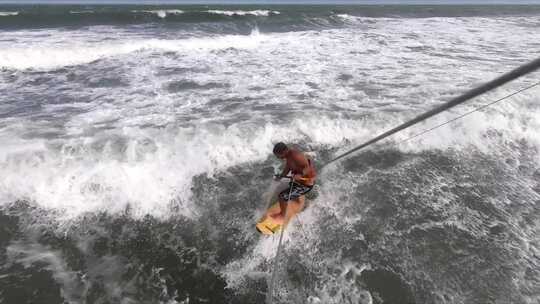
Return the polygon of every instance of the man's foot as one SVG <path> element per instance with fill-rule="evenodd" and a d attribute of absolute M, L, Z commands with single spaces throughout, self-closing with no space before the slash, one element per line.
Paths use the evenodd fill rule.
<path fill-rule="evenodd" d="M 281 225 L 283 225 L 285 220 L 285 216 L 283 214 L 279 213 L 275 214 L 270 216 L 276 224 Z"/>
<path fill-rule="evenodd" d="M 280 220 L 284 219 L 285 216 L 283 215 L 285 214 L 279 213 L 275 214 L 269 216 L 276 220 Z"/>

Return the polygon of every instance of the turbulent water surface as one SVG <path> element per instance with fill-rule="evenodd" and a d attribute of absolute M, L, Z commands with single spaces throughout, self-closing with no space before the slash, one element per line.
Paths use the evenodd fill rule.
<path fill-rule="evenodd" d="M 258 236 L 253 227 L 277 185 L 270 179 L 280 164 L 270 153 L 274 143 L 285 140 L 308 152 L 319 165 L 337 154 L 464 91 L 540 55 L 540 6 L 174 6 L 1 6 L 0 19 L 0 303 L 260 303 L 264 301 L 278 239 Z M 533 73 L 323 170 L 307 208 L 287 231 L 277 276 L 275 303 L 539 303 L 540 297 L 540 88 L 536 88 L 407 142 L 409 136 L 538 81 L 540 73 Z"/>

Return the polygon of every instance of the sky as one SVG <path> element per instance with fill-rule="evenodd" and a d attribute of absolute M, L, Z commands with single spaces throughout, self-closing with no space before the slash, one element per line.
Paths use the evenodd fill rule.
<path fill-rule="evenodd" d="M 100 3 L 105 4 L 118 3 L 141 4 L 243 4 L 283 4 L 287 3 L 296 4 L 310 3 L 325 4 L 540 4 L 540 0 L 338 0 L 334 1 L 328 0 L 228 0 L 230 1 L 222 0 L 138 0 L 76 0 L 0 0 L 0 4 L 5 4 L 9 3 L 14 4 L 37 3 L 68 3 L 91 4 L 96 4 Z"/>

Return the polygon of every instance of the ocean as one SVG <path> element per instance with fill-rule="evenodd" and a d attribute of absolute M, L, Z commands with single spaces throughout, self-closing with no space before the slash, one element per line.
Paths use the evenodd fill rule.
<path fill-rule="evenodd" d="M 0 303 L 264 303 L 279 239 L 258 235 L 254 225 L 281 184 L 271 180 L 282 164 L 272 154 L 273 145 L 281 140 L 309 154 L 317 167 L 341 153 L 413 117 L 539 56 L 540 52 L 540 6 L 432 6 L 232 5 L 211 6 L 55 5 L 0 5 Z M 278 260 L 275 303 L 333 303 L 392 304 L 415 303 L 539 303 L 540 297 L 540 88 L 536 87 L 409 141 L 410 136 L 539 81 L 540 73 L 535 72 L 424 122 L 319 171 L 316 187 L 308 196 L 308 206 L 286 230 L 282 254 Z"/>

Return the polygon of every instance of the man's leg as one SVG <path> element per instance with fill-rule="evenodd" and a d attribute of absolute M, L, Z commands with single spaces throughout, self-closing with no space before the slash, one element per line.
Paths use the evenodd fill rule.
<path fill-rule="evenodd" d="M 270 216 L 279 224 L 283 224 L 285 217 L 286 211 L 287 213 L 287 208 L 290 202 L 285 201 L 280 198 L 279 203 L 280 207 L 280 211 L 279 213 L 275 213 L 271 215 Z"/>
<path fill-rule="evenodd" d="M 286 223 L 287 223 L 296 215 L 302 211 L 305 203 L 305 199 L 304 195 L 301 195 L 298 199 L 294 200 L 291 200 L 287 205 L 287 213 L 286 218 L 284 218 Z"/>
<path fill-rule="evenodd" d="M 270 216 L 281 224 L 283 222 L 287 209 L 289 203 L 287 200 L 294 196 L 293 194 L 294 188 L 294 184 L 290 183 L 288 188 L 280 192 L 278 196 L 278 200 L 280 208 L 280 212 L 276 213 L 270 214 Z"/>
<path fill-rule="evenodd" d="M 275 222 L 282 225 L 289 222 L 291 218 L 297 214 L 302 211 L 305 203 L 305 198 L 302 194 L 299 198 L 285 202 L 280 201 L 280 206 L 281 212 L 275 215 L 271 215 Z"/>

